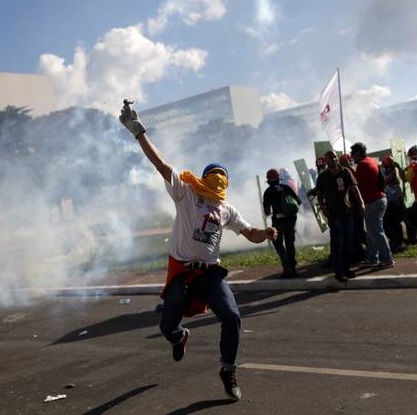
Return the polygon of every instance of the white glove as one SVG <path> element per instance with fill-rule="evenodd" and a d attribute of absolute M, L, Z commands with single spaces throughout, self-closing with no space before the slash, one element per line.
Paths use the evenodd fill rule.
<path fill-rule="evenodd" d="M 121 115 L 119 117 L 120 122 L 136 137 L 137 135 L 142 134 L 146 132 L 145 128 L 139 119 L 136 111 L 131 109 L 130 105 L 133 101 L 124 100 L 124 105 L 121 111 Z"/>

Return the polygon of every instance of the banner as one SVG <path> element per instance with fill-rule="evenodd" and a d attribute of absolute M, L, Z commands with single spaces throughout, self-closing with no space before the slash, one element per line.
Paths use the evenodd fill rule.
<path fill-rule="evenodd" d="M 327 85 L 322 91 L 320 95 L 319 103 L 320 117 L 321 123 L 329 141 L 333 144 L 341 138 L 343 139 L 343 123 L 340 92 L 340 83 L 339 72 L 338 69 Z"/>

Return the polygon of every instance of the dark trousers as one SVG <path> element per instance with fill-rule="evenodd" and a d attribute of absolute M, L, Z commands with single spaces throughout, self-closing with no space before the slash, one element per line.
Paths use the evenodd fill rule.
<path fill-rule="evenodd" d="M 352 248 L 352 255 L 350 259 L 352 263 L 358 263 L 361 261 L 366 259 L 366 253 L 365 249 L 366 241 L 366 235 L 364 218 L 357 210 L 352 213 L 353 217 L 353 225 Z"/>
<path fill-rule="evenodd" d="M 395 252 L 404 242 L 404 237 L 403 232 L 402 223 L 404 219 L 405 211 L 405 206 L 401 195 L 400 197 L 392 198 L 388 199 L 387 208 L 383 220 L 384 230 L 387 237 L 389 241 L 391 250 Z"/>
<path fill-rule="evenodd" d="M 160 324 L 160 328 L 166 339 L 172 343 L 176 343 L 181 340 L 182 333 L 184 329 L 181 323 L 185 310 L 191 298 L 196 298 L 206 303 L 216 316 L 221 323 L 220 353 L 223 366 L 230 370 L 236 369 L 236 359 L 240 338 L 241 320 L 239 310 L 230 287 L 224 279 L 224 273 L 215 271 L 216 267 L 214 271 L 210 270 L 195 279 L 191 284 L 185 285 L 184 280 L 181 275 L 175 277 L 168 287 L 165 293 L 163 310 Z"/>
<path fill-rule="evenodd" d="M 411 243 L 416 243 L 417 241 L 417 202 L 415 202 L 410 206 L 412 207 L 407 208 L 405 212 L 405 221 L 407 229 L 408 242 Z"/>
<path fill-rule="evenodd" d="M 353 221 L 353 217 L 351 211 L 343 215 L 335 217 L 331 217 L 329 220 L 331 254 L 333 267 L 335 274 L 342 275 L 349 270 L 350 259 L 352 250 Z"/>
<path fill-rule="evenodd" d="M 278 255 L 280 259 L 281 263 L 284 268 L 294 268 L 296 264 L 296 260 L 295 258 L 296 254 L 295 245 L 295 234 L 296 216 L 291 218 L 276 219 L 272 221 L 272 225 L 277 229 L 278 233 L 277 239 L 272 242 Z"/>

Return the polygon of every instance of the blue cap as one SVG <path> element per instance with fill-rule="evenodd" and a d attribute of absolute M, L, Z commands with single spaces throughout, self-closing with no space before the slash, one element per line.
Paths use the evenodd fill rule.
<path fill-rule="evenodd" d="M 216 169 L 220 169 L 224 171 L 226 175 L 227 179 L 229 177 L 227 168 L 223 165 L 219 163 L 215 162 L 207 165 L 204 169 L 202 174 L 202 178 L 205 178 L 212 170 Z"/>

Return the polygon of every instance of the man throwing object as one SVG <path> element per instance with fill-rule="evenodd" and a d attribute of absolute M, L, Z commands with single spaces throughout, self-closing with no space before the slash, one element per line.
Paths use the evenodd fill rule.
<path fill-rule="evenodd" d="M 258 229 L 251 226 L 241 215 L 238 210 L 226 201 L 226 195 L 229 179 L 227 168 L 219 163 L 208 164 L 203 170 L 202 177 L 198 177 L 188 170 L 180 174 L 163 159 L 159 151 L 146 135 L 146 130 L 134 110 L 130 109 L 130 102 L 125 99 L 119 120 L 135 136 L 145 155 L 165 180 L 165 186 L 176 207 L 176 215 L 173 224 L 169 247 L 168 274 L 162 296 L 164 302 L 160 324 L 161 331 L 173 347 L 173 360 L 180 361 L 185 354 L 189 331 L 181 325 L 182 316 L 191 316 L 209 307 L 221 322 L 220 355 L 221 368 L 220 375 L 225 391 L 230 398 L 238 401 L 242 396 L 236 380 L 236 359 L 240 338 L 241 320 L 239 310 L 230 287 L 225 280 L 228 271 L 220 265 L 220 244 L 223 228 L 227 228 L 255 243 L 260 243 L 268 239 L 273 240 L 278 236 L 275 228 Z"/>

